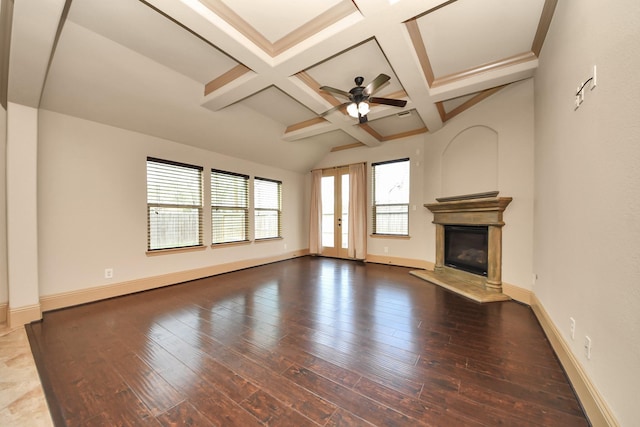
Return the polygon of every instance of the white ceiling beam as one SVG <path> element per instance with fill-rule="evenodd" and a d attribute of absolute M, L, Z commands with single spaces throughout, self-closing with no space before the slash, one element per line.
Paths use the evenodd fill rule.
<path fill-rule="evenodd" d="M 65 6 L 65 0 L 22 0 L 14 2 L 10 54 L 8 89 L 8 101 L 36 108 L 39 106 L 49 65 L 55 45 L 56 38 Z"/>

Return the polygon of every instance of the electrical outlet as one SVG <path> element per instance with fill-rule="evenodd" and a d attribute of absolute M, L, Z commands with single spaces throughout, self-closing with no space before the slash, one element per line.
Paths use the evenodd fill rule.
<path fill-rule="evenodd" d="M 384 253 L 388 253 L 388 248 L 386 245 L 383 249 Z"/>
<path fill-rule="evenodd" d="M 575 335 L 576 323 L 574 318 L 570 317 L 570 335 L 572 340 L 575 339 Z"/>
<path fill-rule="evenodd" d="M 113 278 L 113 273 L 114 275 L 113 268 L 106 268 L 104 271 L 104 276 L 106 279 L 110 279 Z"/>
<path fill-rule="evenodd" d="M 592 342 L 590 337 L 589 336 L 585 336 L 584 348 L 585 350 L 585 355 L 588 360 L 592 359 L 591 358 Z"/>
<path fill-rule="evenodd" d="M 284 242 L 284 250 L 287 250 L 287 246 L 288 247 L 286 242 L 285 244 Z"/>

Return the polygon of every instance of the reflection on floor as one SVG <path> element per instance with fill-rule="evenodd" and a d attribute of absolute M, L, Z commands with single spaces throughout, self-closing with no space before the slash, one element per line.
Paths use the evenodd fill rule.
<path fill-rule="evenodd" d="M 6 427 L 18 427 L 27 426 L 32 427 L 53 426 L 38 374 L 35 365 L 26 333 L 23 327 L 13 330 L 0 326 L 0 425 Z"/>

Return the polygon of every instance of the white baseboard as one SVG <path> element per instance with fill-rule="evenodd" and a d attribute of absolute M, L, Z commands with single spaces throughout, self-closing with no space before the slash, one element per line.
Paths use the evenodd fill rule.
<path fill-rule="evenodd" d="M 571 351 L 569 347 L 535 294 L 532 294 L 532 301 L 531 306 L 554 350 L 566 372 L 575 391 L 590 421 L 592 426 L 597 427 L 601 426 L 618 427 L 619 425 L 608 406 L 584 370 L 582 366 Z"/>
<path fill-rule="evenodd" d="M 292 252 L 264 258 L 245 260 L 195 269 L 123 282 L 105 286 L 101 286 L 40 297 L 40 304 L 42 311 L 48 311 L 92 302 L 101 300 L 176 284 L 243 269 L 308 255 L 308 250 L 300 250 Z"/>
<path fill-rule="evenodd" d="M 434 264 L 428 261 L 415 259 L 387 256 L 368 254 L 366 257 L 365 261 L 374 263 L 385 264 L 422 269 L 433 270 Z"/>
<path fill-rule="evenodd" d="M 533 294 L 530 290 L 513 285 L 502 281 L 502 292 L 517 301 L 528 305 L 532 305 L 531 304 Z"/>
<path fill-rule="evenodd" d="M 13 328 L 24 325 L 42 318 L 41 307 L 39 303 L 34 305 L 26 306 L 15 308 L 9 308 L 7 318 L 7 323 L 9 328 Z"/>

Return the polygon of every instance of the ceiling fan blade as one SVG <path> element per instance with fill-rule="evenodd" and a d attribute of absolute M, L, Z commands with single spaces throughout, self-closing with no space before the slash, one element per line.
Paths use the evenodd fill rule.
<path fill-rule="evenodd" d="M 350 100 L 352 95 L 348 92 L 342 90 L 327 86 L 322 86 L 318 89 L 320 90 L 338 95 Z"/>
<path fill-rule="evenodd" d="M 371 103 L 389 105 L 399 107 L 405 107 L 408 101 L 404 100 L 395 99 L 387 98 L 371 97 L 367 100 Z"/>
<path fill-rule="evenodd" d="M 389 76 L 385 74 L 380 74 L 364 88 L 363 93 L 363 95 L 371 95 L 376 91 L 382 87 L 382 85 L 390 80 Z"/>
<path fill-rule="evenodd" d="M 352 103 L 349 101 L 334 107 L 324 112 L 319 115 L 321 117 L 323 117 L 333 112 L 341 109 Z"/>

